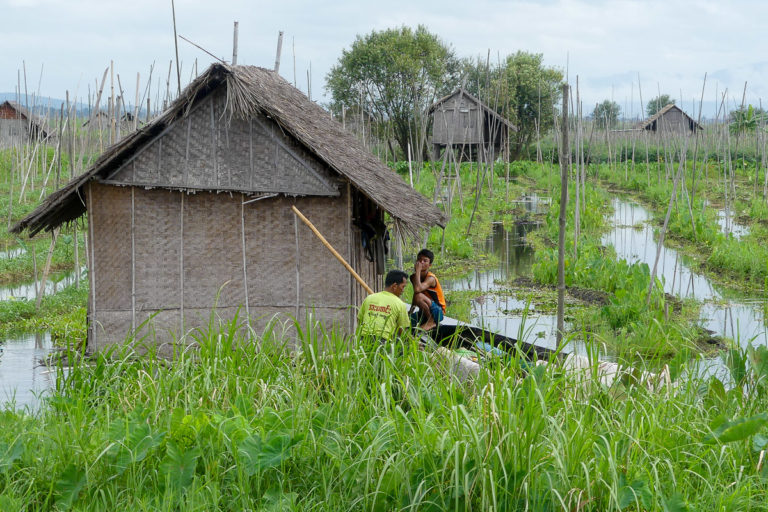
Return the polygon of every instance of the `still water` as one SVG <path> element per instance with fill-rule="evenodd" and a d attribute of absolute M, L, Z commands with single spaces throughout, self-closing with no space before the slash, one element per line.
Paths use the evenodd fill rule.
<path fill-rule="evenodd" d="M 731 338 L 744 348 L 749 344 L 768 344 L 764 297 L 751 297 L 738 291 L 720 287 L 692 269 L 678 251 L 667 247 L 662 247 L 657 268 L 657 276 L 662 279 L 665 291 L 680 298 L 692 298 L 703 302 L 699 322 L 701 326 L 721 336 Z M 652 216 L 643 206 L 614 197 L 613 203 L 614 211 L 612 219 L 614 229 L 603 238 L 603 243 L 614 247 L 619 258 L 623 258 L 630 262 L 646 263 L 652 271 L 657 250 L 653 226 L 648 222 Z M 729 226 L 732 234 L 737 232 L 741 235 L 747 232 L 731 222 Z"/>
<path fill-rule="evenodd" d="M 443 287 L 447 290 L 471 290 L 480 292 L 480 296 L 471 302 L 470 322 L 481 327 L 548 348 L 555 348 L 556 316 L 548 313 L 539 313 L 533 305 L 524 322 L 521 313 L 525 306 L 523 299 L 498 293 L 506 283 L 520 276 L 530 276 L 535 253 L 526 240 L 526 234 L 538 226 L 533 223 L 516 224 L 512 230 L 505 230 L 501 224 L 494 224 L 493 234 L 486 242 L 485 249 L 498 257 L 500 264 L 494 269 L 483 271 L 476 270 L 459 279 L 445 280 Z M 768 344 L 764 298 L 749 296 L 717 286 L 704 276 L 693 270 L 679 251 L 662 246 L 656 272 L 666 292 L 681 298 L 691 298 L 703 302 L 699 322 L 701 326 L 712 331 L 717 335 L 734 339 L 741 347 L 750 344 Z M 631 262 L 646 263 L 652 270 L 656 256 L 657 245 L 649 211 L 638 204 L 614 197 L 611 221 L 613 228 L 602 240 L 604 244 L 613 246 L 619 257 Z M 718 359 L 705 361 L 701 368 L 707 373 L 720 373 L 722 366 Z M 734 236 L 743 236 L 749 231 L 729 220 L 725 228 Z M 581 353 L 584 347 L 577 343 L 565 350 Z"/>
<path fill-rule="evenodd" d="M 45 365 L 45 361 L 52 348 L 51 339 L 49 333 L 39 333 L 19 336 L 6 340 L 2 347 L 3 352 L 0 358 L 0 408 L 6 408 L 10 407 L 20 410 L 36 411 L 44 394 L 55 384 L 56 368 L 49 368 Z"/>

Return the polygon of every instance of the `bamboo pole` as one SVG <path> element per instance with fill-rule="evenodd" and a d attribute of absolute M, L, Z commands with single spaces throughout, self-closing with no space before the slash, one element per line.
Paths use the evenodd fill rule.
<path fill-rule="evenodd" d="M 279 73 L 281 58 L 282 47 L 283 35 L 283 30 L 279 31 L 276 53 L 275 64 L 274 69 L 275 73 Z"/>
<path fill-rule="evenodd" d="M 570 171 L 570 155 L 568 135 L 568 104 L 569 86 L 564 84 L 562 90 L 563 97 L 562 116 L 562 141 L 560 147 L 561 189 L 559 224 L 558 259 L 558 282 L 557 289 L 558 293 L 556 346 L 559 347 L 562 340 L 564 329 L 564 308 L 565 278 L 564 273 L 566 217 L 566 211 L 568 196 L 568 175 Z"/>
<path fill-rule="evenodd" d="M 316 228 L 295 206 L 291 206 L 292 209 L 296 216 L 306 224 L 325 246 L 334 256 L 353 276 L 358 282 L 369 294 L 373 294 L 374 292 L 357 273 L 337 251 L 332 246 Z"/>
<path fill-rule="evenodd" d="M 233 31 L 233 49 L 232 66 L 237 65 L 238 49 L 238 34 L 239 22 L 234 20 Z"/>
<path fill-rule="evenodd" d="M 51 243 L 48 252 L 42 278 L 39 284 L 36 301 L 36 310 L 40 309 L 42 299 L 45 293 L 45 286 L 50 269 L 57 236 L 60 228 L 55 228 L 52 233 Z"/>

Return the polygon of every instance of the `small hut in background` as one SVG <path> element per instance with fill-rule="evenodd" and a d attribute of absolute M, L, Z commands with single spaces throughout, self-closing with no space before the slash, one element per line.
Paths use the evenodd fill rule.
<path fill-rule="evenodd" d="M 15 102 L 9 101 L 5 101 L 0 106 L 0 148 L 4 148 L 39 140 L 43 140 L 48 138 L 48 134 L 44 128 L 41 120 L 36 116 L 29 113 L 27 109 Z"/>
<path fill-rule="evenodd" d="M 509 131 L 517 132 L 517 128 L 509 121 L 495 112 L 463 88 L 459 88 L 454 92 L 438 100 L 430 107 L 429 112 L 432 116 L 433 128 L 432 140 L 433 152 L 433 158 L 437 159 L 442 149 L 449 147 L 461 149 L 471 156 L 482 147 L 488 155 L 499 155 L 507 146 Z"/>
<path fill-rule="evenodd" d="M 703 128 L 693 119 L 674 104 L 668 104 L 651 117 L 643 121 L 638 124 L 638 129 L 649 131 L 659 134 L 676 135 L 689 135 L 695 133 Z"/>
<path fill-rule="evenodd" d="M 89 170 L 46 198 L 42 205 L 12 228 L 14 232 L 28 231 L 31 236 L 88 214 L 90 282 L 88 347 L 93 350 L 124 341 L 131 331 L 138 338 L 152 331 L 158 342 L 174 339 L 208 324 L 214 306 L 220 318 L 244 317 L 257 332 L 276 316 L 295 319 L 303 325 L 307 317 L 351 333 L 356 321 L 354 306 L 361 304 L 365 291 L 290 209 L 295 206 L 306 215 L 372 288 L 380 288 L 383 262 L 385 212 L 390 215 L 397 232 L 414 232 L 447 222 L 442 213 L 369 152 L 329 114 L 273 71 L 255 67 L 215 64 L 193 81 L 163 114 L 110 147 Z"/>

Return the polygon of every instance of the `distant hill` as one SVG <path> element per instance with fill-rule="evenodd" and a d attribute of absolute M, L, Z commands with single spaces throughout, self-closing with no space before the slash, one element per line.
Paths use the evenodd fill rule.
<path fill-rule="evenodd" d="M 0 93 L 0 103 L 7 101 L 17 102 L 31 109 L 36 114 L 42 117 L 47 117 L 51 118 L 59 115 L 62 104 L 66 104 L 66 100 L 57 98 L 28 96 L 29 105 L 26 105 L 24 96 L 18 99 L 16 93 Z M 87 117 L 91 114 L 91 110 L 87 104 L 82 103 L 78 103 L 74 106 L 77 117 Z M 139 115 L 142 120 L 146 115 L 146 109 L 141 109 Z M 102 100 L 102 111 L 105 107 Z"/>

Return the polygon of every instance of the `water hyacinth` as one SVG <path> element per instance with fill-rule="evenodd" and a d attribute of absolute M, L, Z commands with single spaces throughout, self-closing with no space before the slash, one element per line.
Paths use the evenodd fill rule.
<path fill-rule="evenodd" d="M 151 345 L 137 341 L 90 359 L 68 354 L 72 367 L 59 373 L 57 388 L 34 416 L 8 410 L 0 415 L 0 501 L 4 509 L 69 510 L 511 510 L 757 510 L 766 506 L 764 448 L 768 444 L 764 351 L 736 354 L 728 359 L 738 381 L 703 380 L 681 371 L 675 383 L 653 391 L 626 378 L 607 386 L 593 380 L 582 380 L 553 363 L 534 367 L 514 357 L 487 362 L 473 381 L 464 383 L 451 375 L 430 350 L 421 350 L 413 340 L 364 350 L 342 334 L 303 331 L 298 351 L 287 351 L 284 326 L 275 324 L 256 336 L 234 320 L 194 334 L 191 344 L 166 360 Z M 310 339 L 325 345 L 322 353 Z"/>

